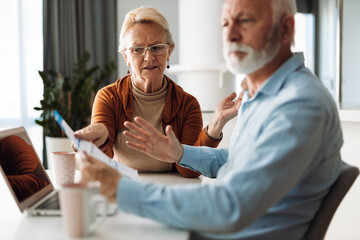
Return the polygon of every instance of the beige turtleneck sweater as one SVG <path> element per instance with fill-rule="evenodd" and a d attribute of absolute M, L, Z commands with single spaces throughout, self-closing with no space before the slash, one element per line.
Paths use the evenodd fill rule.
<path fill-rule="evenodd" d="M 133 92 L 134 108 L 134 112 L 133 117 L 139 116 L 143 118 L 153 125 L 159 132 L 164 133 L 161 121 L 167 93 L 167 81 L 164 81 L 162 88 L 155 92 L 151 93 L 144 93 L 132 83 Z M 162 162 L 152 158 L 145 154 L 130 148 L 125 143 L 127 139 L 122 133 L 128 128 L 124 127 L 119 133 L 116 141 L 114 145 L 115 159 L 119 162 L 133 168 L 138 169 L 139 172 L 166 172 L 171 170 L 173 166 L 168 163 Z"/>

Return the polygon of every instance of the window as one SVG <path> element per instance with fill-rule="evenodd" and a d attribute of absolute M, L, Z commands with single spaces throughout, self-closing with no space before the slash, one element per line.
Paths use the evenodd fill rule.
<path fill-rule="evenodd" d="M 315 68 L 314 61 L 314 56 L 315 58 L 314 51 L 314 42 L 315 44 L 314 35 L 314 15 L 312 14 L 297 13 L 295 16 L 295 35 L 294 44 L 292 47 L 292 52 L 303 52 L 305 60 L 305 66 L 308 67 L 314 74 L 314 66 Z"/>
<path fill-rule="evenodd" d="M 32 140 L 38 154 L 41 158 L 42 146 L 42 128 L 34 124 L 34 120 L 39 117 L 39 113 L 32 108 L 38 106 L 43 93 L 43 88 L 42 81 L 37 72 L 43 68 L 43 53 L 42 0 L 25 1 L 19 0 L 14 0 L 10 1 L 4 0 L 0 0 L 0 69 L 1 75 L 0 84 L 0 129 L 4 129 L 22 126 L 26 128 Z"/>

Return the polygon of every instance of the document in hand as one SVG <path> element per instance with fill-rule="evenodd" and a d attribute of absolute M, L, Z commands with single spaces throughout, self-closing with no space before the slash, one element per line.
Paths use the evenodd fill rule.
<path fill-rule="evenodd" d="M 89 155 L 101 161 L 117 170 L 123 176 L 132 179 L 138 179 L 138 171 L 135 169 L 126 166 L 122 164 L 117 162 L 110 158 L 99 149 L 96 145 L 91 142 L 79 139 L 74 136 L 74 132 L 58 112 L 59 111 L 55 110 L 54 115 L 56 121 L 62 129 L 66 135 L 72 142 L 77 150 L 80 152 L 85 152 Z"/>

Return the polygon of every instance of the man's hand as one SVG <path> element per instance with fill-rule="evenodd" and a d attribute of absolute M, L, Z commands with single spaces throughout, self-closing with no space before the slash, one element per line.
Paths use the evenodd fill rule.
<path fill-rule="evenodd" d="M 97 181 L 101 182 L 101 193 L 107 197 L 110 202 L 116 202 L 117 190 L 118 184 L 121 177 L 119 172 L 100 161 L 84 153 L 86 159 L 82 159 L 81 182 L 93 181 Z"/>
<path fill-rule="evenodd" d="M 218 139 L 220 136 L 223 128 L 227 122 L 236 116 L 242 102 L 243 92 L 241 92 L 236 100 L 234 101 L 236 94 L 235 92 L 232 92 L 229 96 L 223 99 L 217 106 L 214 114 L 208 126 L 208 134 L 212 137 Z"/>
<path fill-rule="evenodd" d="M 126 121 L 124 124 L 131 132 L 125 131 L 122 133 L 131 141 L 126 141 L 126 144 L 130 147 L 136 150 L 143 152 L 153 158 L 166 162 L 173 163 L 177 163 L 180 161 L 183 154 L 183 147 L 177 138 L 173 131 L 171 126 L 167 126 L 165 130 L 165 136 L 159 132 L 150 124 L 143 119 L 139 117 L 135 117 L 135 121 L 138 125 L 134 123 Z"/>
<path fill-rule="evenodd" d="M 104 144 L 107 140 L 109 136 L 109 133 L 107 128 L 104 124 L 100 123 L 96 124 L 92 124 L 79 130 L 74 133 L 76 138 L 79 138 L 88 141 L 92 142 L 98 147 Z"/>

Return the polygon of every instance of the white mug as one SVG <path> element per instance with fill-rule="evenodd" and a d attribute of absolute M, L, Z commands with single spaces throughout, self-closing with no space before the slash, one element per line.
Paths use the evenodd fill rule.
<path fill-rule="evenodd" d="M 80 183 L 76 183 L 63 185 L 60 191 L 60 204 L 63 221 L 68 236 L 73 237 L 82 237 L 91 235 L 106 218 L 107 214 L 108 203 L 106 198 L 100 194 L 100 182 L 96 182 Z"/>
<path fill-rule="evenodd" d="M 53 169 L 53 174 L 55 181 L 56 186 L 60 187 L 65 184 L 69 184 L 74 183 L 75 177 L 76 161 L 75 156 L 75 152 L 52 152 L 51 154 L 51 158 Z"/>

